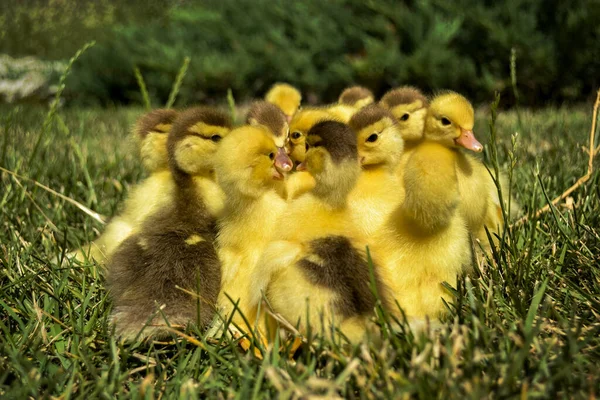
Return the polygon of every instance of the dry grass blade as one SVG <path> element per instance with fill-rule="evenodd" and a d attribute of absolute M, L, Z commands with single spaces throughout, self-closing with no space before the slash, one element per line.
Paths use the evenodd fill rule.
<path fill-rule="evenodd" d="M 170 327 L 164 327 L 163 329 L 176 335 L 186 340 L 196 346 L 206 351 L 208 351 L 208 350 L 204 344 L 198 340 L 178 330 L 174 329 Z"/>
<path fill-rule="evenodd" d="M 94 219 L 102 224 L 105 224 L 105 217 L 97 213 L 80 203 L 42 184 L 37 181 L 21 175 L 7 169 L 0 167 L 0 171 L 5 172 L 14 177 L 28 181 L 62 199 L 66 201 L 75 206 Z"/>
<path fill-rule="evenodd" d="M 30 199 L 32 203 L 45 219 L 52 229 L 56 232 L 61 232 L 58 228 L 52 221 L 44 212 L 31 195 L 25 188 L 21 183 L 17 177 L 18 176 L 12 175 L 12 177 L 15 182 L 23 191 L 26 196 Z"/>
<path fill-rule="evenodd" d="M 533 218 L 537 218 L 544 213 L 550 210 L 551 206 L 556 206 L 559 202 L 566 198 L 583 184 L 589 180 L 593 172 L 593 159 L 600 149 L 599 145 L 594 151 L 595 136 L 597 116 L 598 109 L 600 105 L 600 88 L 597 92 L 597 97 L 593 108 L 592 123 L 589 138 L 590 141 L 588 149 L 589 157 L 587 173 L 576 181 L 576 183 L 567 189 L 560 195 L 551 201 L 551 203 L 541 208 L 534 213 Z M 529 221 L 529 216 L 525 216 L 512 224 L 512 226 L 517 226 Z"/>

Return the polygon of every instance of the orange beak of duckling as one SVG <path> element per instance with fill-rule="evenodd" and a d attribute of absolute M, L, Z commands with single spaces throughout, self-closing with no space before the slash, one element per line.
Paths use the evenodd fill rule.
<path fill-rule="evenodd" d="M 296 170 L 299 171 L 305 171 L 307 170 L 306 166 L 306 162 L 302 162 L 300 163 L 296 166 Z"/>
<path fill-rule="evenodd" d="M 461 134 L 458 138 L 454 139 L 454 143 L 458 146 L 463 147 L 468 150 L 476 152 L 481 152 L 483 149 L 483 145 L 476 139 L 472 130 L 466 130 L 461 128 Z"/>
<path fill-rule="evenodd" d="M 293 162 L 289 157 L 284 147 L 278 147 L 277 152 L 274 159 L 274 164 L 277 170 L 284 172 L 288 172 L 292 170 L 293 166 Z"/>

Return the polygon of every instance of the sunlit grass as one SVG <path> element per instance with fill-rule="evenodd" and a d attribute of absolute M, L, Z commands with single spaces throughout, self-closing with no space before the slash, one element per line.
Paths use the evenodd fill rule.
<path fill-rule="evenodd" d="M 49 261 L 97 236 L 103 225 L 67 202 L 22 179 L 0 171 L 0 331 L 0 395 L 19 398 L 53 396 L 72 397 L 196 397 L 304 397 L 316 395 L 358 398 L 412 396 L 425 398 L 540 397 L 572 397 L 591 398 L 598 393 L 600 354 L 600 215 L 598 173 L 574 193 L 572 205 L 560 204 L 555 211 L 510 230 L 507 242 L 490 259 L 478 259 L 473 273 L 459 283 L 455 305 L 441 332 L 418 337 L 399 334 L 380 343 L 375 341 L 353 348 L 322 340 L 300 349 L 294 360 L 276 352 L 266 354 L 263 361 L 241 351 L 234 343 L 211 341 L 194 332 L 189 333 L 200 343 L 179 338 L 168 343 L 121 344 L 112 337 L 108 319 L 110 307 L 101 271 L 95 264 L 66 263 L 60 268 Z M 129 189 L 144 176 L 130 137 L 130 126 L 143 110 L 137 107 L 102 110 L 69 109 L 59 110 L 41 141 L 31 165 L 28 161 L 41 134 L 47 110 L 41 107 L 19 106 L 0 110 L 0 166 L 48 186 L 107 217 L 116 214 Z M 591 121 L 591 107 L 521 111 L 521 126 L 514 112 L 500 113 L 496 124 L 499 165 L 506 169 L 514 155 L 513 194 L 525 214 L 547 204 L 546 196 L 554 198 L 586 172 L 588 155 L 581 149 L 587 142 Z M 489 111 L 480 110 L 475 130 L 485 143 L 488 132 Z M 516 147 L 511 143 L 516 132 Z"/>

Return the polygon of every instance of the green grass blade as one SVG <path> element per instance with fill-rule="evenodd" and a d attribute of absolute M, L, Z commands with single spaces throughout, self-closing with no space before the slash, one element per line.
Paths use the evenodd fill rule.
<path fill-rule="evenodd" d="M 174 104 L 186 74 L 190 61 L 190 57 L 186 56 L 182 65 L 178 73 L 175 81 L 166 104 L 166 108 L 171 109 Z"/>

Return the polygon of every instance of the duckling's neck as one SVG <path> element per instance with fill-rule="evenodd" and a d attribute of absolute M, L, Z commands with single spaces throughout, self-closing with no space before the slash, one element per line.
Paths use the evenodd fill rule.
<path fill-rule="evenodd" d="M 347 196 L 341 195 L 334 193 L 320 193 L 319 191 L 313 190 L 312 194 L 324 205 L 332 210 L 341 210 L 346 208 L 348 203 L 347 200 Z"/>
<path fill-rule="evenodd" d="M 194 175 L 191 175 L 178 169 L 172 172 L 174 180 L 176 185 L 175 200 L 178 212 L 191 215 L 194 215 L 198 212 L 204 213 L 206 209 L 205 204 L 206 186 L 207 182 L 211 186 L 215 186 L 214 179 L 214 171 L 210 170 L 204 170 Z M 210 209 L 210 213 L 214 215 L 218 211 Z"/>
<path fill-rule="evenodd" d="M 397 167 L 398 162 L 384 162 L 377 164 L 363 165 L 361 168 L 361 175 L 367 175 L 375 173 L 375 174 L 384 173 L 394 173 Z"/>
<path fill-rule="evenodd" d="M 340 210 L 345 209 L 348 205 L 348 196 L 354 184 L 351 186 L 342 185 L 346 182 L 339 182 L 335 185 L 328 185 L 322 182 L 318 182 L 310 193 L 324 205 L 332 210 Z"/>
<path fill-rule="evenodd" d="M 175 182 L 178 187 L 183 188 L 193 187 L 194 183 L 194 179 L 198 178 L 202 179 L 202 178 L 206 179 L 215 180 L 215 174 L 213 169 L 204 169 L 193 175 L 190 174 L 184 171 L 179 168 L 170 168 Z"/>
<path fill-rule="evenodd" d="M 411 151 L 421 143 L 423 142 L 423 138 L 421 136 L 421 138 L 409 140 L 405 139 L 404 146 L 404 152 Z"/>

